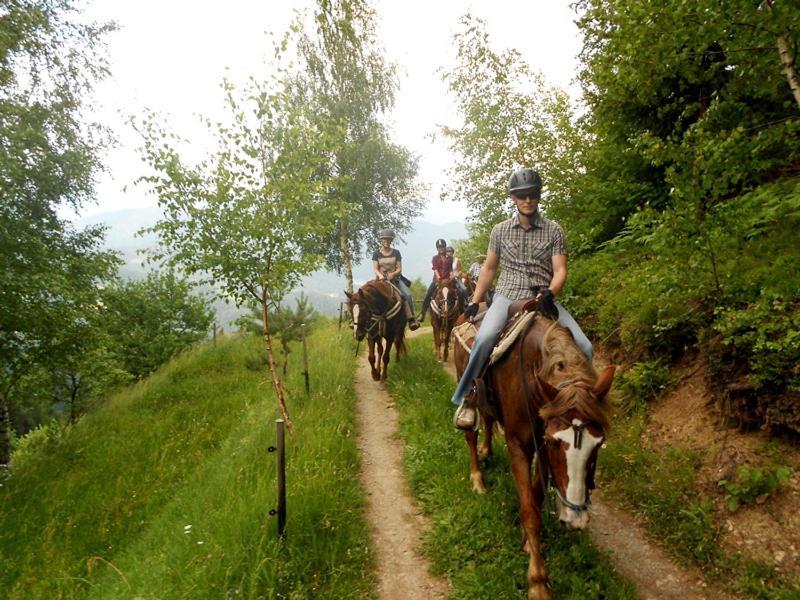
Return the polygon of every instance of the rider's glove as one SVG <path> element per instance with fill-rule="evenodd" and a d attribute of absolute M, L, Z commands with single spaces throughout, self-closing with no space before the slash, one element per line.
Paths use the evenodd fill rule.
<path fill-rule="evenodd" d="M 466 308 L 463 313 L 466 319 L 471 319 L 478 313 L 479 305 L 476 303 L 470 303 Z"/>
<path fill-rule="evenodd" d="M 552 292 L 549 288 L 545 288 L 538 293 L 537 298 L 537 310 L 544 316 L 554 321 L 558 320 L 558 310 L 555 305 Z"/>

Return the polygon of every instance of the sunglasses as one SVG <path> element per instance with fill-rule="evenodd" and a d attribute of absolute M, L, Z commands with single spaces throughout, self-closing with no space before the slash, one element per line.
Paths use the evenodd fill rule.
<path fill-rule="evenodd" d="M 538 200 L 540 195 L 536 192 L 531 191 L 529 192 L 513 192 L 514 197 L 520 200 Z"/>

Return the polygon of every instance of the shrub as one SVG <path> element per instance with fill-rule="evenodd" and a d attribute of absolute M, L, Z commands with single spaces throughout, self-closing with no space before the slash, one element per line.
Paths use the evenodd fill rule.
<path fill-rule="evenodd" d="M 732 512 L 737 510 L 742 505 L 748 505 L 762 501 L 776 490 L 781 482 L 788 481 L 792 471 L 786 466 L 780 466 L 772 470 L 763 470 L 759 468 L 740 466 L 736 482 L 723 479 L 717 483 L 725 492 L 726 505 Z"/>
<path fill-rule="evenodd" d="M 622 398 L 621 404 L 625 414 L 639 408 L 643 408 L 648 403 L 669 389 L 674 385 L 674 378 L 667 367 L 659 361 L 638 362 L 630 368 L 621 373 L 617 380 L 616 389 L 620 391 Z"/>

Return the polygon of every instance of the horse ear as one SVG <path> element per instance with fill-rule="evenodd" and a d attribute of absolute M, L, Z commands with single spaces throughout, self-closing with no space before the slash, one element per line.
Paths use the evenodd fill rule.
<path fill-rule="evenodd" d="M 359 299 L 363 300 L 364 297 L 363 290 L 360 288 L 359 287 L 358 294 Z"/>
<path fill-rule="evenodd" d="M 593 390 L 594 395 L 596 396 L 598 400 L 602 400 L 606 395 L 610 389 L 612 384 L 616 368 L 616 365 L 610 365 L 605 368 L 599 377 Z"/>
<path fill-rule="evenodd" d="M 351 294 L 346 290 L 344 290 L 344 292 L 345 296 L 349 299 L 351 298 Z"/>

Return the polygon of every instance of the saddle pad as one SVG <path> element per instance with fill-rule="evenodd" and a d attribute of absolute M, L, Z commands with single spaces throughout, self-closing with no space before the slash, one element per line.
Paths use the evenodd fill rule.
<path fill-rule="evenodd" d="M 495 364 L 508 350 L 520 334 L 537 314 L 534 310 L 520 314 L 511 324 L 509 328 L 505 330 L 501 337 L 495 345 L 489 359 L 488 365 Z M 452 331 L 454 337 L 469 354 L 471 350 L 472 343 L 477 333 L 477 329 L 474 324 L 467 321 L 455 327 Z"/>

